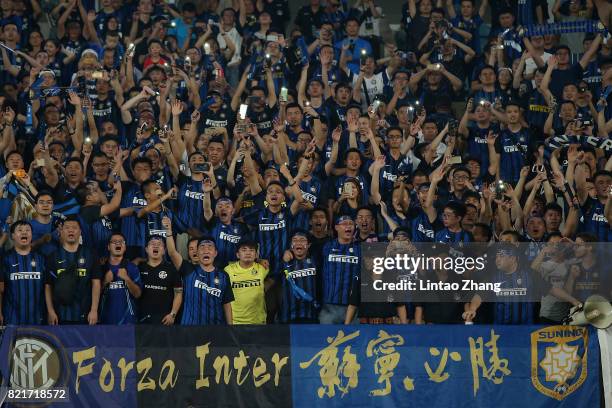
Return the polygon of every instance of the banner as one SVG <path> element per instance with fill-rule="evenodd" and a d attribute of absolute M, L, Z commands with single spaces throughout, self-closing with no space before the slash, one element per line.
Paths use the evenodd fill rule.
<path fill-rule="evenodd" d="M 160 382 L 148 381 L 150 386 L 138 388 L 138 399 L 140 407 L 291 407 L 291 380 L 289 327 L 281 325 L 264 326 L 210 326 L 190 327 L 180 326 L 172 327 L 136 326 L 136 355 L 139 361 L 150 357 L 156 363 L 150 374 L 151 379 L 167 376 L 163 373 L 173 367 L 172 385 L 164 388 Z"/>
<path fill-rule="evenodd" d="M 602 376 L 604 392 L 605 408 L 612 408 L 612 327 L 610 327 L 606 330 L 598 330 L 598 334 L 601 351 Z"/>
<path fill-rule="evenodd" d="M 515 407 L 519 406 L 540 407 L 599 407 L 599 348 L 594 330 L 575 326 L 534 327 L 514 326 L 452 326 L 424 326 L 293 326 L 291 330 L 294 407 L 380 406 L 389 407 L 413 406 L 424 407 Z"/>
<path fill-rule="evenodd" d="M 3 378 L 0 398 L 13 407 L 34 406 L 20 402 L 35 394 L 44 406 L 71 407 L 97 406 L 112 407 L 366 407 L 440 406 L 447 407 L 600 407 L 600 350 L 595 329 L 575 326 L 473 326 L 357 325 L 343 326 L 323 325 L 259 326 L 160 327 L 156 326 L 74 326 L 23 328 L 9 327 L 4 331 L 0 351 L 0 370 Z"/>

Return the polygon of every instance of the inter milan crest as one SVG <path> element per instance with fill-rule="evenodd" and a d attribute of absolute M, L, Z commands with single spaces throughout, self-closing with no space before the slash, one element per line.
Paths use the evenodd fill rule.
<path fill-rule="evenodd" d="M 215 277 L 214 279 L 214 283 L 215 285 L 219 285 L 220 281 L 218 277 Z"/>
<path fill-rule="evenodd" d="M 31 263 L 32 268 L 36 268 L 36 261 L 34 260 L 32 260 Z"/>
<path fill-rule="evenodd" d="M 573 326 L 549 326 L 536 331 L 531 334 L 531 377 L 532 383 L 537 390 L 543 394 L 560 401 L 564 399 L 582 385 L 587 376 L 587 349 L 589 333 L 587 327 Z"/>

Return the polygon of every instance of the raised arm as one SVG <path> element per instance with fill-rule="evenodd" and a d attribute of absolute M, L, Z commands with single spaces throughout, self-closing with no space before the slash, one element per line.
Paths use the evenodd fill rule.
<path fill-rule="evenodd" d="M 183 261 L 182 257 L 176 248 L 172 230 L 172 223 L 169 217 L 163 217 L 162 224 L 166 232 L 166 246 L 168 253 L 169 257 L 176 269 L 180 268 Z"/>
<path fill-rule="evenodd" d="M 241 101 L 242 95 L 246 87 L 247 82 L 248 78 L 248 74 L 250 70 L 250 64 L 245 70 L 238 85 L 237 86 L 231 101 L 231 108 L 234 112 L 238 109 Z"/>
<path fill-rule="evenodd" d="M 115 181 L 113 188 L 115 191 L 112 198 L 108 203 L 101 206 L 100 211 L 100 216 L 107 216 L 115 211 L 120 208 L 121 201 L 122 195 L 122 187 L 120 181 Z"/>
<path fill-rule="evenodd" d="M 440 65 L 440 72 L 441 72 L 443 76 L 447 78 L 451 84 L 454 91 L 456 92 L 460 90 L 462 88 L 463 84 L 461 80 L 449 71 L 442 65 Z"/>
<path fill-rule="evenodd" d="M 590 61 L 596 54 L 602 41 L 602 35 L 598 34 L 595 39 L 590 45 L 588 50 L 584 53 L 579 62 L 579 63 L 583 70 L 586 69 Z"/>

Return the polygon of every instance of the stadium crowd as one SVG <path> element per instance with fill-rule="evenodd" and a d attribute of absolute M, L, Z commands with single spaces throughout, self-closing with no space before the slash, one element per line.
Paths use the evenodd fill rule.
<path fill-rule="evenodd" d="M 608 137 L 612 129 L 612 42 L 606 29 L 612 12 L 604 0 L 521 0 L 409 0 L 386 11 L 372 0 L 310 0 L 303 6 L 284 0 L 209 0 L 175 3 L 153 0 L 0 0 L 0 118 L 2 254 L 0 264 L 1 324 L 178 324 L 349 323 L 357 319 L 364 323 L 559 323 L 569 309 L 596 292 L 610 296 L 609 268 L 597 245 L 612 240 L 612 145 Z M 496 263 L 519 287 L 522 280 L 541 279 L 549 283 L 541 302 L 481 306 L 477 295 L 462 302 L 368 304 L 360 301 L 361 244 L 388 241 L 427 243 L 506 242 L 496 253 Z M 518 242 L 529 243 L 529 253 L 518 253 Z M 390 33 L 387 22 L 400 23 L 398 32 Z M 571 251 L 560 251 L 557 242 L 570 245 Z"/>

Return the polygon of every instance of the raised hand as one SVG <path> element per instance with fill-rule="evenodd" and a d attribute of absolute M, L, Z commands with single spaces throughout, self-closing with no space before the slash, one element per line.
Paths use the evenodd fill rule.
<path fill-rule="evenodd" d="M 81 104 L 81 99 L 75 92 L 71 91 L 70 93 L 69 91 L 69 97 L 68 99 L 71 105 L 78 106 Z"/>
<path fill-rule="evenodd" d="M 494 145 L 498 135 L 493 132 L 494 131 L 489 131 L 489 132 L 486 139 L 487 143 L 487 145 Z"/>
<path fill-rule="evenodd" d="M 175 116 L 179 116 L 183 111 L 183 105 L 181 101 L 177 99 L 175 99 L 172 101 L 171 110 L 173 115 Z M 198 112 L 197 110 L 194 112 Z"/>
<path fill-rule="evenodd" d="M 339 143 L 342 134 L 342 130 L 339 126 L 337 127 L 336 127 L 332 133 L 332 141 L 335 143 Z"/>
<path fill-rule="evenodd" d="M 14 121 L 16 115 L 14 110 L 10 107 L 7 107 L 4 111 L 3 115 L 4 121 L 4 123 L 8 126 L 12 125 Z"/>
<path fill-rule="evenodd" d="M 380 169 L 384 167 L 386 159 L 384 155 L 379 155 L 376 159 L 373 164 L 375 169 Z"/>

